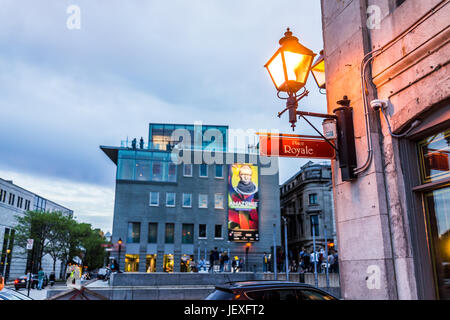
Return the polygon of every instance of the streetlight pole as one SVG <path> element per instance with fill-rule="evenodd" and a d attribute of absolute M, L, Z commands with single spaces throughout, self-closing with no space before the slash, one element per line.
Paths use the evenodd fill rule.
<path fill-rule="evenodd" d="M 315 227 L 316 225 L 314 219 L 312 219 L 313 221 L 312 227 L 313 233 L 313 245 L 314 263 L 314 270 L 315 282 L 315 286 L 318 287 L 318 283 L 317 266 L 317 255 L 316 250 L 315 233 Z"/>
<path fill-rule="evenodd" d="M 120 272 L 120 264 L 121 252 L 122 240 L 123 239 L 119 238 L 118 243 L 119 247 L 118 256 L 118 269 Z"/>
<path fill-rule="evenodd" d="M 325 263 L 326 261 L 326 281 L 327 289 L 329 289 L 329 277 L 328 254 L 328 247 L 327 232 L 327 228 L 325 224 L 324 229 L 324 233 L 326 245 L 325 246 L 326 258 Z"/>
<path fill-rule="evenodd" d="M 277 265 L 276 248 L 276 224 L 273 224 L 273 258 L 274 264 L 273 262 L 274 276 L 274 280 L 277 280 Z"/>
<path fill-rule="evenodd" d="M 283 216 L 282 218 L 284 223 L 284 229 L 285 247 L 285 264 L 286 276 L 286 280 L 289 281 L 289 274 L 288 257 L 288 251 L 287 234 L 287 221 L 286 217 Z"/>

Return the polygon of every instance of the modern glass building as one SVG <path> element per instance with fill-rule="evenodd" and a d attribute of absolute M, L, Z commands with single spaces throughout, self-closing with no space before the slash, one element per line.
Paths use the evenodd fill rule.
<path fill-rule="evenodd" d="M 280 215 L 278 169 L 278 160 L 261 157 L 257 154 L 229 152 L 227 147 L 228 139 L 228 126 L 165 124 L 151 123 L 149 127 L 149 142 L 137 141 L 122 143 L 121 147 L 100 146 L 101 150 L 117 165 L 115 200 L 112 241 L 115 245 L 113 254 L 126 272 L 189 272 L 193 262 L 198 263 L 202 258 L 209 262 L 210 251 L 217 247 L 219 252 L 226 252 L 230 259 L 242 259 L 248 271 L 262 271 L 263 253 L 272 250 L 274 242 L 273 230 L 276 230 L 275 243 L 280 245 Z M 275 174 L 268 174 L 270 166 L 276 166 Z M 247 179 L 246 189 L 242 191 L 242 179 Z M 120 255 L 117 242 L 121 238 Z"/>

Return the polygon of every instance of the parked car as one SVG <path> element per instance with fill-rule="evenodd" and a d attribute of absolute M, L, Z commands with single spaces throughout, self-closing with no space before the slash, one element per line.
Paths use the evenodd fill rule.
<path fill-rule="evenodd" d="M 4 289 L 0 290 L 0 300 L 33 300 L 33 299 L 21 293 L 11 289 L 7 288 L 2 288 Z"/>
<path fill-rule="evenodd" d="M 293 282 L 281 281 L 244 281 L 240 282 L 230 282 L 220 285 L 215 286 L 215 290 L 206 297 L 205 300 L 256 300 L 269 301 L 286 300 L 296 302 L 307 300 L 339 300 L 339 299 L 330 294 L 311 285 Z"/>
<path fill-rule="evenodd" d="M 21 288 L 26 288 L 27 286 L 27 276 L 25 275 L 19 277 L 14 280 L 14 284 L 15 290 L 19 290 Z"/>

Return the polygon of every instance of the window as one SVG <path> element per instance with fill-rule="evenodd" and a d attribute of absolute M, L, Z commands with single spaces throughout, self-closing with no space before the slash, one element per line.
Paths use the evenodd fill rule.
<path fill-rule="evenodd" d="M 15 195 L 11 193 L 10 192 L 8 203 L 10 205 L 14 205 Z"/>
<path fill-rule="evenodd" d="M 208 177 L 208 166 L 205 164 L 200 164 L 199 167 L 199 176 L 202 177 Z"/>
<path fill-rule="evenodd" d="M 25 210 L 29 210 L 30 208 L 30 200 L 25 200 Z"/>
<path fill-rule="evenodd" d="M 167 181 L 170 182 L 176 182 L 176 175 L 177 169 L 176 171 L 177 166 L 174 163 L 170 162 L 168 164 L 168 177 Z"/>
<path fill-rule="evenodd" d="M 206 194 L 199 194 L 199 208 L 207 208 L 208 206 L 208 195 Z"/>
<path fill-rule="evenodd" d="M 192 207 L 192 194 L 189 194 L 183 193 L 183 205 L 181 206 L 185 207 L 189 207 L 188 208 Z"/>
<path fill-rule="evenodd" d="M 22 208 L 23 202 L 23 198 L 19 196 L 18 197 L 17 202 L 17 206 L 18 208 Z"/>
<path fill-rule="evenodd" d="M 309 194 L 309 203 L 310 205 L 317 204 L 317 194 L 313 193 L 315 194 Z"/>
<path fill-rule="evenodd" d="M 140 241 L 140 223 L 138 222 L 129 222 L 128 225 L 128 233 L 127 242 L 130 243 L 139 243 Z"/>
<path fill-rule="evenodd" d="M 125 254 L 125 267 L 124 271 L 127 272 L 138 272 L 139 268 L 139 255 L 137 254 Z"/>
<path fill-rule="evenodd" d="M 215 168 L 215 177 L 218 178 L 222 178 L 224 177 L 223 172 L 223 165 L 217 165 L 216 163 Z"/>
<path fill-rule="evenodd" d="M 193 165 L 191 164 L 184 164 L 183 167 L 183 176 L 188 177 L 192 177 L 192 175 Z"/>
<path fill-rule="evenodd" d="M 215 193 L 215 208 L 218 209 L 224 209 L 224 198 L 223 194 L 221 194 L 217 193 L 216 195 Z"/>
<path fill-rule="evenodd" d="M 403 4 L 406 0 L 395 0 L 396 7 L 398 7 Z"/>
<path fill-rule="evenodd" d="M 156 272 L 156 263 L 157 255 L 155 254 L 147 254 L 146 257 L 146 272 L 149 273 Z"/>
<path fill-rule="evenodd" d="M 251 299 L 256 300 L 277 301 L 281 300 L 292 301 L 297 301 L 297 297 L 296 293 L 294 289 L 273 289 L 275 290 L 271 290 L 253 291 L 244 293 Z"/>
<path fill-rule="evenodd" d="M 215 225 L 215 238 L 222 238 L 222 225 Z"/>
<path fill-rule="evenodd" d="M 156 223 L 149 223 L 148 228 L 148 243 L 157 243 L 157 228 L 158 224 Z"/>
<path fill-rule="evenodd" d="M 313 290 L 300 290 L 298 293 L 302 300 L 336 300 L 335 298 L 329 295 L 318 292 Z"/>
<path fill-rule="evenodd" d="M 183 224 L 182 227 L 182 243 L 185 244 L 193 244 L 194 232 L 194 225 L 192 224 Z"/>
<path fill-rule="evenodd" d="M 159 192 L 150 192 L 150 196 L 149 205 L 152 206 L 159 206 Z"/>
<path fill-rule="evenodd" d="M 166 223 L 165 228 L 165 243 L 174 243 L 174 223 Z"/>
<path fill-rule="evenodd" d="M 166 193 L 166 207 L 175 207 L 175 193 Z"/>
<path fill-rule="evenodd" d="M 162 171 L 162 165 L 161 161 L 153 161 L 152 172 L 152 181 L 162 181 L 163 176 Z"/>
<path fill-rule="evenodd" d="M 141 181 L 146 181 L 150 180 L 150 168 L 151 162 L 148 160 L 136 160 L 136 180 Z"/>
<path fill-rule="evenodd" d="M 7 191 L 5 190 L 0 189 L 0 200 L 1 202 L 5 202 L 6 195 Z"/>
<path fill-rule="evenodd" d="M 311 231 L 311 235 L 313 235 L 313 231 L 316 237 L 319 236 L 319 226 L 318 215 L 311 215 L 310 217 Z"/>
<path fill-rule="evenodd" d="M 205 238 L 207 237 L 206 228 L 206 224 L 199 224 L 199 233 L 198 237 L 201 238 Z"/>

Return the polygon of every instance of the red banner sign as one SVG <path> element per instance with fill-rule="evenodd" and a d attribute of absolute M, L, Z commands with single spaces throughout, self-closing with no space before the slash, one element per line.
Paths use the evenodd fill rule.
<path fill-rule="evenodd" d="M 298 158 L 308 158 L 331 159 L 335 159 L 335 149 L 326 141 L 319 137 L 316 139 L 296 137 L 274 136 L 259 136 L 260 141 L 259 145 L 260 155 L 265 156 L 293 157 Z"/>

